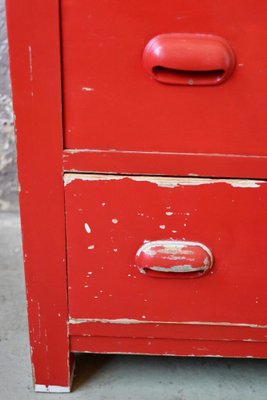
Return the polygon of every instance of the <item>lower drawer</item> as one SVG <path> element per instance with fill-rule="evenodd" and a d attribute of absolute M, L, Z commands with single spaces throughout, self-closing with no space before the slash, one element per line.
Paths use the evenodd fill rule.
<path fill-rule="evenodd" d="M 267 292 L 266 287 L 267 275 L 266 244 L 267 216 L 267 183 L 263 181 L 186 178 L 176 178 L 75 174 L 65 174 L 69 306 L 70 318 L 74 321 L 128 323 L 192 323 L 210 325 L 262 326 L 267 325 Z"/>

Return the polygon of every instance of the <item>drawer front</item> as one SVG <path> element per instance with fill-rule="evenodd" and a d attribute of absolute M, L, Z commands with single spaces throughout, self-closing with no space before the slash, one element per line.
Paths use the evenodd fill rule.
<path fill-rule="evenodd" d="M 266 133 L 267 121 L 266 105 L 267 89 L 266 81 L 267 63 L 266 43 L 267 35 L 267 2 L 204 0 L 200 3 L 196 0 L 123 1 L 119 0 L 105 1 L 61 0 L 62 33 L 65 133 L 65 147 L 71 149 L 97 149 L 151 152 L 177 152 L 254 155 L 267 155 Z M 154 36 L 168 33 L 189 33 L 196 37 L 199 33 L 216 35 L 224 39 L 231 47 L 235 55 L 235 68 L 230 78 L 220 85 L 194 85 L 198 78 L 188 79 L 188 85 L 168 84 L 157 81 L 149 75 L 150 61 L 156 67 L 156 60 L 149 59 L 148 64 L 142 59 L 145 46 Z M 206 55 L 204 46 L 195 44 L 187 64 L 180 64 L 179 52 L 184 50 L 174 44 L 174 54 L 170 51 L 166 65 L 170 66 L 169 56 L 179 57 L 175 68 L 199 70 L 206 67 L 201 64 Z M 214 63 L 216 51 L 210 49 L 210 54 Z M 223 63 L 214 66 L 209 68 L 224 68 Z M 165 38 L 159 46 L 166 47 Z"/>
<path fill-rule="evenodd" d="M 65 174 L 69 300 L 70 317 L 74 319 L 161 322 L 169 323 L 195 321 L 202 323 L 221 323 L 267 325 L 266 309 L 267 305 L 266 281 L 267 277 L 266 250 L 267 202 L 267 184 L 262 181 L 197 179 L 149 177 L 138 177 Z"/>

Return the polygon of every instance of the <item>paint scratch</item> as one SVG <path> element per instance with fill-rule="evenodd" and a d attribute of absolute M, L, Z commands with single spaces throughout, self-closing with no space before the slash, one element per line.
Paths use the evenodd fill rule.
<path fill-rule="evenodd" d="M 91 229 L 88 223 L 85 223 L 84 226 L 85 230 L 88 234 L 91 233 Z"/>
<path fill-rule="evenodd" d="M 82 90 L 84 91 L 91 92 L 89 91 L 94 91 L 94 88 L 88 87 L 82 87 Z"/>
<path fill-rule="evenodd" d="M 195 325 L 214 326 L 245 327 L 262 329 L 266 329 L 267 325 L 260 325 L 253 323 L 244 323 L 220 322 L 216 321 L 212 322 L 204 321 L 165 321 L 145 320 L 147 321 L 142 320 L 125 318 L 113 319 L 82 319 L 70 318 L 69 324 L 77 324 L 92 323 L 96 323 L 127 324 L 153 324 L 176 325 Z"/>
<path fill-rule="evenodd" d="M 32 53 L 32 47 L 30 46 L 28 46 L 29 58 L 29 71 L 30 75 L 31 91 L 31 95 L 33 98 L 33 90 L 32 86 L 33 82 L 33 70 Z"/>

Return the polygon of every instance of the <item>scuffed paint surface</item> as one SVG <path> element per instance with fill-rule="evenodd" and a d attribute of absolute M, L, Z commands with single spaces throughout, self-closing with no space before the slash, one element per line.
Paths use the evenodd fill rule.
<path fill-rule="evenodd" d="M 158 241 L 152 241 L 142 245 L 138 250 L 136 254 L 136 263 L 141 273 L 148 273 L 152 271 L 160 272 L 169 274 L 173 274 L 178 278 L 182 275 L 185 279 L 190 276 L 185 274 L 189 272 L 191 277 L 199 277 L 212 268 L 213 258 L 211 251 L 204 245 L 200 243 L 172 240 Z M 157 274 L 158 277 L 165 276 L 161 274 Z"/>
<path fill-rule="evenodd" d="M 94 319 L 86 318 L 88 319 L 69 318 L 69 324 L 77 324 L 92 323 L 125 324 L 156 324 L 179 325 L 197 325 L 210 326 L 210 325 L 214 326 L 237 327 L 246 327 L 260 329 L 267 329 L 267 325 L 260 325 L 251 323 L 251 324 L 246 323 L 224 322 L 212 321 L 214 322 L 202 321 L 177 321 L 173 322 L 169 321 L 147 321 L 127 318 L 111 319 Z"/>
<path fill-rule="evenodd" d="M 88 319 L 110 320 L 165 321 L 173 323 L 181 321 L 209 321 L 216 324 L 225 321 L 230 324 L 253 324 L 265 327 L 267 320 L 264 311 L 267 304 L 266 288 L 264 284 L 266 276 L 265 259 L 265 238 L 260 229 L 267 224 L 266 203 L 267 191 L 267 183 L 260 181 L 152 177 L 140 176 L 122 176 L 86 174 L 65 174 L 65 182 L 69 277 L 69 292 L 70 314 L 73 320 Z M 148 273 L 140 273 L 135 255 L 142 246 L 149 249 L 149 243 L 154 241 L 183 242 L 201 243 L 213 252 L 214 265 L 208 273 L 196 279 L 188 279 L 194 272 L 190 270 L 194 252 L 176 255 L 166 252 L 166 257 L 173 262 L 168 275 L 163 271 L 164 265 L 158 262 L 150 265 L 154 269 L 153 274 L 166 275 L 165 280 Z M 204 268 L 211 265 L 205 254 L 200 265 Z M 88 235 L 84 228 L 85 221 L 90 225 L 91 233 Z M 255 285 L 248 287 L 252 272 Z M 177 279 L 177 274 L 181 274 L 188 275 L 182 279 Z M 179 273 L 175 272 L 178 261 L 181 268 Z M 151 257 L 155 256 L 155 249 L 150 249 Z M 255 230 L 256 225 L 260 231 Z"/>
<path fill-rule="evenodd" d="M 128 177 L 117 175 L 93 175 L 66 173 L 64 177 L 65 186 L 76 180 L 80 180 L 84 181 L 91 180 L 102 181 L 117 180 L 126 179 L 130 179 L 134 181 L 143 181 L 153 183 L 160 187 L 167 188 L 174 188 L 180 185 L 187 186 L 196 186 L 214 184 L 222 184 L 222 183 L 238 188 L 258 188 L 266 182 L 260 180 L 236 179 L 219 179 L 197 178 L 178 178 L 160 177 L 138 176 L 126 176 Z M 171 215 L 170 213 L 165 215 Z"/>

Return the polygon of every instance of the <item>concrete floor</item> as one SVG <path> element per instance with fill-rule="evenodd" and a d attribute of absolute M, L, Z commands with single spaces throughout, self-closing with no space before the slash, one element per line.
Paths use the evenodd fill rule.
<path fill-rule="evenodd" d="M 59 395 L 49 394 L 36 394 L 32 391 L 24 292 L 24 282 L 21 257 L 20 225 L 18 215 L 13 213 L 0 213 L 0 361 L 0 400 L 51 399 L 84 399 L 103 400 L 107 399 L 126 400 L 194 400 L 228 399 L 235 400 L 267 400 L 267 360 L 208 359 L 192 358 L 134 356 L 106 356 L 81 354 L 77 358 L 76 374 L 72 393 Z"/>

